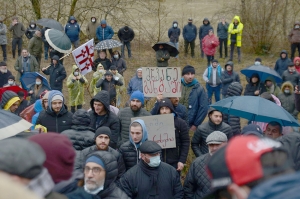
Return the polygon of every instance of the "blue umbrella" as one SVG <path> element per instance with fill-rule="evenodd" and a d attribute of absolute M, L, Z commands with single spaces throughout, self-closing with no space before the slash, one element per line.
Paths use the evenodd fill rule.
<path fill-rule="evenodd" d="M 269 67 L 261 65 L 253 65 L 251 66 L 241 70 L 241 73 L 245 75 L 246 77 L 251 78 L 252 75 L 256 73 L 257 74 L 259 75 L 261 83 L 262 82 L 264 82 L 268 77 L 272 77 L 275 81 L 277 83 L 281 83 L 282 81 L 282 79 L 280 75 L 273 69 Z"/>
<path fill-rule="evenodd" d="M 43 85 L 49 89 L 50 91 L 51 89 L 51 88 L 49 84 L 47 79 L 44 76 L 37 72 L 26 72 L 28 73 L 24 73 L 20 79 L 20 83 L 21 82 L 23 88 L 27 90 L 30 90 L 30 87 L 35 84 L 36 80 L 36 77 L 40 76 L 41 78 L 42 76 L 42 85 Z"/>
<path fill-rule="evenodd" d="M 260 97 L 254 96 L 236 96 L 232 97 L 226 98 L 215 103 L 210 106 L 223 113 L 236 116 L 247 119 L 251 121 L 255 121 L 268 123 L 272 121 L 277 122 L 283 126 L 300 126 L 297 120 L 289 113 L 285 109 L 270 101 Z"/>

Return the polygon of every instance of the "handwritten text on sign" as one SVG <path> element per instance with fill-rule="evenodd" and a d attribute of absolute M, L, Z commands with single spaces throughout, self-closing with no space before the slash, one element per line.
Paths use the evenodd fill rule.
<path fill-rule="evenodd" d="M 181 97 L 181 71 L 180 67 L 144 67 L 142 68 L 143 72 L 142 71 L 143 79 L 143 90 L 144 96 L 149 97 L 155 97 L 160 93 L 162 93 L 164 97 Z"/>
<path fill-rule="evenodd" d="M 137 119 L 142 119 L 144 122 L 146 126 L 148 133 L 148 140 L 154 141 L 158 144 L 164 149 L 165 148 L 175 148 L 176 146 L 175 128 L 174 125 L 174 118 L 173 114 L 165 114 L 161 115 L 149 116 L 141 117 L 131 118 L 131 122 L 132 122 Z"/>

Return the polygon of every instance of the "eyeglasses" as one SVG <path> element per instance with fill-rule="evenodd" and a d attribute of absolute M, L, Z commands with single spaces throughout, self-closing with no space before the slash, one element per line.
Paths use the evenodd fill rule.
<path fill-rule="evenodd" d="M 92 173 L 95 175 L 99 174 L 102 170 L 101 168 L 97 167 L 89 168 L 91 167 L 85 167 L 84 169 L 84 173 L 87 174 L 91 171 L 89 170 L 92 170 Z"/>

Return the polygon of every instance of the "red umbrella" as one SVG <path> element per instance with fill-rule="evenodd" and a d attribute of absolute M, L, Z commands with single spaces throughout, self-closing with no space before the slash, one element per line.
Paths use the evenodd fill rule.
<path fill-rule="evenodd" d="M 16 86 L 10 86 L 6 87 L 0 88 L 0 101 L 1 101 L 3 93 L 8 90 L 11 91 L 15 92 L 16 94 L 20 91 L 23 91 L 24 93 L 24 98 L 26 98 L 28 94 L 28 92 L 24 89 L 20 88 L 22 87 Z"/>

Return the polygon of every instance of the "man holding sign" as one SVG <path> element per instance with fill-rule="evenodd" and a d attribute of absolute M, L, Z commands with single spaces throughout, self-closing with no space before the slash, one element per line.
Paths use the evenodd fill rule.
<path fill-rule="evenodd" d="M 162 149 L 162 161 L 167 163 L 174 167 L 178 172 L 182 171 L 183 168 L 187 158 L 190 144 L 189 131 L 189 129 L 185 121 L 179 118 L 174 110 L 172 103 L 169 98 L 164 98 L 166 99 L 162 99 L 159 103 L 159 107 L 158 114 L 169 114 L 173 113 L 174 117 L 175 132 L 176 142 L 176 148 L 174 148 Z"/>

